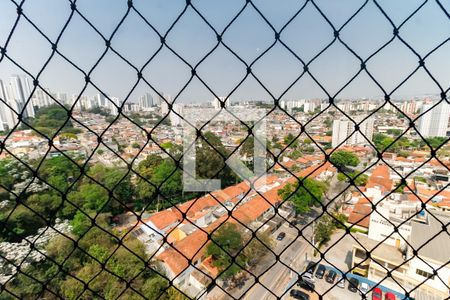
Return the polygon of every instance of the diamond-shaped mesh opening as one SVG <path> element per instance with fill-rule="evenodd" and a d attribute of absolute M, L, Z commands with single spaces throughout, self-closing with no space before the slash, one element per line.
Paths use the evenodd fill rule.
<path fill-rule="evenodd" d="M 278 4 L 261 1 L 158 1 L 45 1 L 41 3 L 11 0 L 0 4 L 0 299 L 434 299 L 448 299 L 450 291 L 450 237 L 448 231 L 450 216 L 450 151 L 447 134 L 450 114 L 448 64 L 450 7 L 445 1 L 367 1 L 343 3 L 313 0 Z"/>

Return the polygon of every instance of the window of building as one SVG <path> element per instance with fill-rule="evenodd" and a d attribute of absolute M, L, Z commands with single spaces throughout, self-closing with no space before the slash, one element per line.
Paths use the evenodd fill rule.
<path fill-rule="evenodd" d="M 434 275 L 428 272 L 424 271 L 420 269 L 416 269 L 416 274 L 417 274 L 430 279 L 434 279 Z"/>

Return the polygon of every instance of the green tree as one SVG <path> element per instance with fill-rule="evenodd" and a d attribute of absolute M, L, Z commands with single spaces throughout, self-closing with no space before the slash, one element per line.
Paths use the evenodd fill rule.
<path fill-rule="evenodd" d="M 236 255 L 243 248 L 243 238 L 237 227 L 237 225 L 232 223 L 225 223 L 213 234 L 211 238 L 214 242 L 210 242 L 207 246 L 206 250 L 206 254 L 212 256 L 214 266 L 218 268 L 220 272 L 224 271 L 221 275 L 222 278 L 228 278 L 233 276 L 240 272 L 241 268 L 237 264 L 232 262 L 232 257 Z"/>
<path fill-rule="evenodd" d="M 36 113 L 36 117 L 32 119 L 28 119 L 27 122 L 34 128 L 40 132 L 48 136 L 53 136 L 58 130 L 62 129 L 61 132 L 79 133 L 79 130 L 74 130 L 73 125 L 67 111 L 67 109 L 56 104 L 39 109 Z"/>
<path fill-rule="evenodd" d="M 208 131 L 203 136 L 196 150 L 196 166 L 197 178 L 208 179 L 221 179 L 222 185 L 226 187 L 236 183 L 237 177 L 231 169 L 226 165 L 225 160 L 229 156 L 229 152 L 222 143 L 219 137 L 213 133 Z"/>
<path fill-rule="evenodd" d="M 240 254 L 240 259 L 247 265 L 245 266 L 251 267 L 257 265 L 263 256 L 269 252 L 269 249 L 273 250 L 273 248 L 275 245 L 273 240 L 269 231 L 264 231 L 266 232 L 260 233 L 258 231 L 257 235 L 258 239 L 252 238 L 250 242 L 245 247 Z"/>
<path fill-rule="evenodd" d="M 46 225 L 45 221 L 39 215 L 23 205 L 19 205 L 15 207 L 8 219 L 8 214 L 0 214 L 0 224 L 2 225 L 0 228 L 0 236 L 5 237 L 9 240 L 15 242 L 20 241 L 20 239 L 25 237 L 31 235 L 35 234 L 40 227 L 44 227 Z"/>
<path fill-rule="evenodd" d="M 254 150 L 254 137 L 252 136 L 248 136 L 246 139 L 240 142 L 241 146 L 240 147 L 240 153 L 242 156 L 246 156 L 248 158 L 253 158 Z"/>
<path fill-rule="evenodd" d="M 298 139 L 295 139 L 295 136 L 291 133 L 288 134 L 288 135 L 284 137 L 284 143 L 285 145 L 289 145 L 292 141 L 292 144 L 288 147 L 292 148 L 296 148 L 298 145 Z"/>
<path fill-rule="evenodd" d="M 298 149 L 296 149 L 292 151 L 288 154 L 288 157 L 294 160 L 295 160 L 303 156 L 302 152 Z"/>
<path fill-rule="evenodd" d="M 80 169 L 75 160 L 71 160 L 64 156 L 59 156 L 55 157 L 49 158 L 43 161 L 39 169 L 38 173 L 41 178 L 49 183 L 53 186 L 62 191 L 66 191 L 70 184 L 71 179 L 77 178 L 80 174 Z M 37 166 L 40 163 L 36 161 L 35 165 Z"/>
<path fill-rule="evenodd" d="M 443 137 L 430 137 L 425 139 L 428 144 L 434 149 L 435 149 L 439 147 L 447 141 L 447 138 Z"/>
<path fill-rule="evenodd" d="M 400 136 L 398 135 L 402 134 L 402 130 L 400 129 L 389 129 L 388 128 L 387 133 L 394 136 L 395 137 Z"/>
<path fill-rule="evenodd" d="M 349 177 L 353 179 L 356 185 L 361 186 L 362 186 L 366 185 L 369 177 L 366 174 L 354 172 L 349 172 L 351 173 L 347 173 L 346 172 L 347 176 L 343 173 L 338 173 L 337 175 L 337 179 L 340 181 L 349 181 Z"/>
<path fill-rule="evenodd" d="M 333 152 L 330 157 L 330 162 L 339 170 L 343 170 L 347 167 L 352 166 L 354 167 L 358 165 L 360 161 L 358 157 L 352 152 L 344 150 L 338 150 L 334 152 Z"/>
<path fill-rule="evenodd" d="M 92 225 L 91 221 L 85 214 L 80 211 L 77 211 L 71 223 L 72 228 L 72 232 L 78 236 L 81 236 L 87 232 Z"/>
<path fill-rule="evenodd" d="M 330 237 L 333 232 L 335 228 L 334 224 L 329 216 L 325 215 L 326 216 L 321 217 L 317 223 L 316 225 L 314 234 L 316 243 L 318 243 L 319 247 L 324 244 L 328 242 L 330 239 Z"/>
<path fill-rule="evenodd" d="M 308 212 L 313 205 L 318 205 L 322 200 L 323 196 L 327 189 L 327 187 L 325 183 L 309 178 L 305 178 L 302 182 L 301 186 L 299 186 L 299 180 L 293 184 L 289 183 L 284 187 L 278 191 L 278 195 L 280 195 L 282 199 L 292 202 L 294 205 L 297 213 L 303 213 Z M 303 179 L 299 177 L 300 181 Z"/>

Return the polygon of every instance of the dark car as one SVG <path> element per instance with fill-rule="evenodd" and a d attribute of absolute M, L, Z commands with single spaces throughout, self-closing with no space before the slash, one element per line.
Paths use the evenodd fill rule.
<path fill-rule="evenodd" d="M 276 239 L 279 241 L 283 240 L 285 238 L 286 234 L 285 232 L 280 232 L 277 237 Z"/>
<path fill-rule="evenodd" d="M 331 283 L 331 284 L 334 283 L 335 277 L 336 279 L 337 274 L 334 270 L 330 270 L 325 277 L 326 282 Z"/>
<path fill-rule="evenodd" d="M 348 290 L 350 290 L 352 292 L 357 292 L 359 284 L 359 280 L 353 277 L 349 279 Z"/>
<path fill-rule="evenodd" d="M 315 284 L 311 282 L 301 279 L 297 282 L 297 284 L 298 286 L 303 289 L 311 292 L 315 290 Z"/>
<path fill-rule="evenodd" d="M 325 273 L 325 271 L 326 269 L 324 265 L 320 264 L 319 265 L 315 274 L 315 275 L 317 278 L 322 279 Z"/>
<path fill-rule="evenodd" d="M 304 300 L 308 300 L 310 299 L 309 295 L 299 290 L 296 290 L 294 289 L 290 291 L 290 296 L 297 299 Z"/>
<path fill-rule="evenodd" d="M 312 275 L 314 273 L 316 265 L 318 264 L 315 262 L 310 261 L 307 266 L 305 270 L 306 273 L 310 273 Z"/>

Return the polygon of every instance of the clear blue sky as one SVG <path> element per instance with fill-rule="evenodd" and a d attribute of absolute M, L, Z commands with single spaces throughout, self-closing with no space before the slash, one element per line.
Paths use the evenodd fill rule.
<path fill-rule="evenodd" d="M 305 9 L 281 34 L 281 39 L 305 61 L 309 60 L 333 39 L 333 30 L 309 2 Z M 224 34 L 223 41 L 249 63 L 274 41 L 274 33 L 252 7 L 248 6 L 244 12 Z M 392 37 L 392 27 L 370 0 L 368 4 L 341 32 L 341 36 L 361 57 L 366 58 L 377 48 Z M 400 34 L 422 56 L 450 36 L 450 21 L 434 1 L 430 0 L 417 15 L 410 19 L 400 30 Z M 167 37 L 167 43 L 190 63 L 195 64 L 216 44 L 215 33 L 189 8 Z M 135 65 L 141 67 L 160 45 L 159 37 L 132 11 L 112 40 L 112 46 Z M 105 48 L 103 40 L 76 14 L 72 19 L 59 44 L 59 50 L 84 70 L 89 70 Z M 289 86 L 302 70 L 301 64 L 278 42 L 270 52 L 254 65 L 253 70 L 270 91 L 277 97 Z M 336 43 L 309 66 L 310 70 L 330 93 L 334 94 L 359 69 L 359 62 L 340 43 Z M 417 58 L 400 41 L 396 40 L 368 63 L 368 68 L 389 93 L 417 64 Z M 219 96 L 227 95 L 245 74 L 245 67 L 221 44 L 214 53 L 198 67 L 198 73 Z M 32 74 L 36 75 L 51 52 L 50 45 L 22 18 L 8 46 L 8 53 Z M 161 92 L 175 96 L 190 77 L 190 69 L 165 47 L 144 71 L 144 76 Z M 124 98 L 136 80 L 135 72 L 110 51 L 92 74 L 92 80 L 110 95 Z M 70 13 L 69 2 L 64 0 L 26 0 L 23 8 L 25 14 L 54 41 Z M 126 0 L 78 0 L 77 7 L 105 36 L 109 36 L 127 9 Z M 83 75 L 56 55 L 41 76 L 41 83 L 54 91 L 78 93 L 84 83 Z M 135 6 L 163 35 L 185 6 L 185 0 L 134 0 Z M 245 4 L 245 0 L 192 0 L 195 6 L 216 29 L 220 32 Z M 283 0 L 278 1 L 255 0 L 254 3 L 278 31 L 287 22 L 305 1 Z M 337 29 L 355 12 L 364 1 L 350 0 L 324 0 L 316 2 Z M 426 64 L 445 90 L 450 87 L 450 41 L 426 60 Z M 394 97 L 409 97 L 413 95 L 441 92 L 422 70 L 395 93 Z M 387 11 L 395 24 L 399 24 L 423 1 L 403 0 L 380 0 L 379 4 Z M 339 97 L 377 97 L 383 93 L 362 73 Z M 309 76 L 305 76 L 283 98 L 290 99 L 326 97 Z M 0 5 L 0 45 L 4 46 L 6 38 L 17 15 L 14 4 L 8 0 L 1 0 Z M 232 95 L 231 99 L 271 99 L 253 78 L 248 78 L 242 86 Z M 214 96 L 195 78 L 178 100 L 184 102 L 211 100 Z M 8 75 L 22 72 L 5 59 L 0 64 L 0 78 L 7 79 Z M 140 84 L 130 100 L 134 100 L 145 91 L 151 91 L 145 84 Z M 441 1 L 449 13 L 450 1 Z M 87 94 L 96 93 L 91 87 Z"/>

